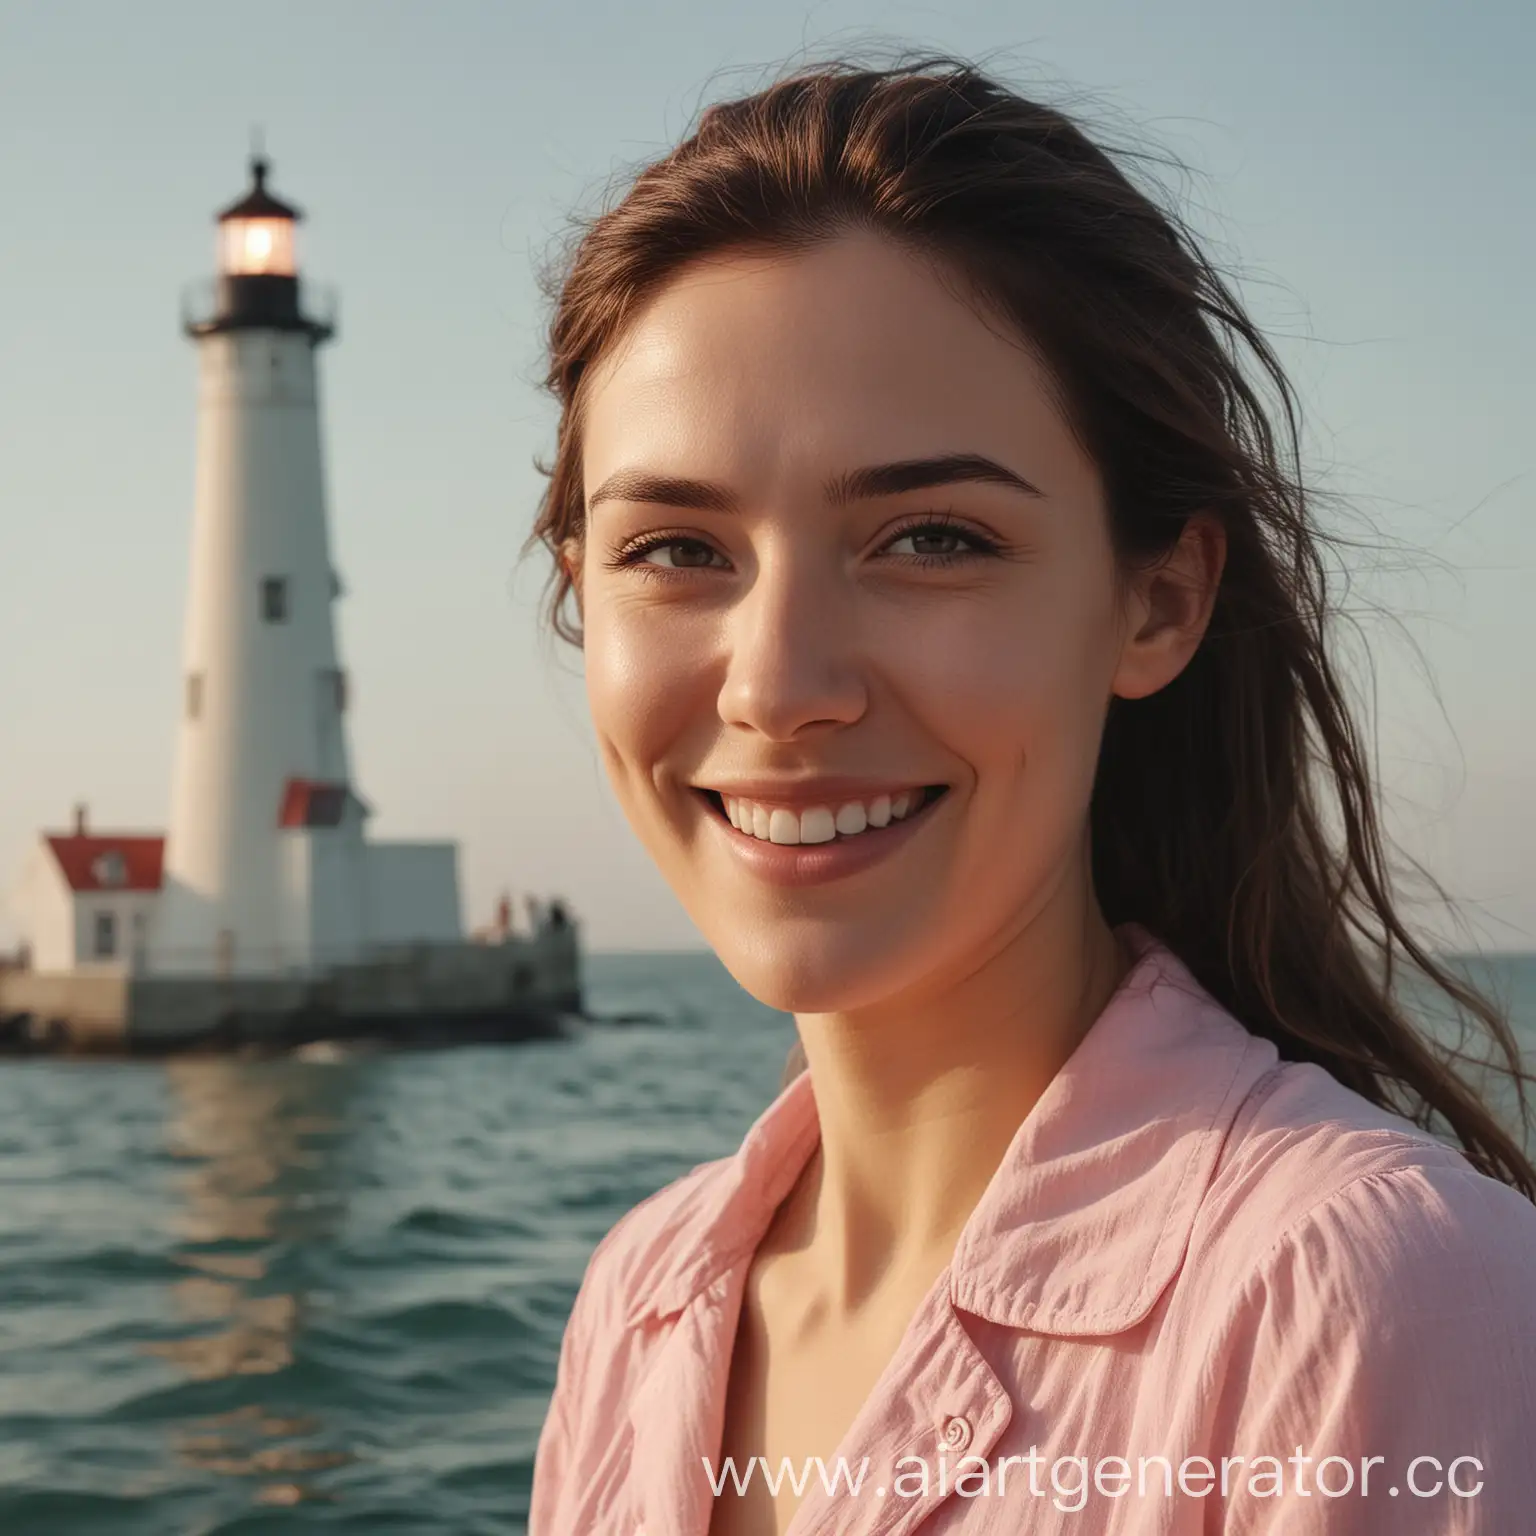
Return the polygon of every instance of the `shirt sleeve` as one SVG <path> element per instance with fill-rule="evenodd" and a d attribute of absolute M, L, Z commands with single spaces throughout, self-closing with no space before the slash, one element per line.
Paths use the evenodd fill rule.
<path fill-rule="evenodd" d="M 1536 1528 L 1536 1208 L 1518 1192 L 1457 1164 L 1366 1174 L 1325 1199 L 1279 1238 L 1261 1259 L 1230 1318 L 1211 1438 L 1222 1497 L 1207 1507 L 1210 1536 L 1250 1536 L 1283 1529 L 1287 1536 L 1388 1536 L 1431 1530 L 1443 1536 L 1499 1536 Z"/>
<path fill-rule="evenodd" d="M 532 1476 L 527 1536 L 562 1536 L 559 1507 L 562 1491 L 569 1487 L 576 1448 L 570 1426 L 579 1421 L 578 1399 L 583 1382 L 589 1378 L 592 1328 L 589 1316 L 597 1286 L 593 1280 L 600 1256 L 613 1239 L 616 1227 L 599 1242 L 588 1263 L 562 1337 L 553 1392 L 536 1446 Z"/>
<path fill-rule="evenodd" d="M 576 1372 L 570 1361 L 574 1353 L 572 1325 L 569 1321 L 562 1340 L 555 1385 L 537 1441 L 532 1472 L 527 1536 L 551 1536 L 555 1529 L 557 1491 L 565 1480 L 571 1448 L 568 1426 L 567 1401 Z"/>

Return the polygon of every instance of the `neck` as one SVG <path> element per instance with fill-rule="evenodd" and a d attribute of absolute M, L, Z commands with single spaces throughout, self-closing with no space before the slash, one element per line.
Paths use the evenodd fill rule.
<path fill-rule="evenodd" d="M 930 1275 L 948 1263 L 960 1231 L 994 1174 L 1020 1125 L 1106 1005 L 1128 964 L 1098 907 L 1084 871 L 1075 888 L 1063 888 L 956 979 L 923 996 L 889 1000 L 859 1013 L 796 1016 L 813 1084 L 821 1132 L 820 1146 L 782 1213 L 784 1235 L 821 1276 L 829 1307 L 850 1314 L 905 1276 Z"/>

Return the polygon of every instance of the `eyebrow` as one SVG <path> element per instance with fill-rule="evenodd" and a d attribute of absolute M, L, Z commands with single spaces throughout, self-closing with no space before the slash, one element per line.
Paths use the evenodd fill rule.
<path fill-rule="evenodd" d="M 1044 494 L 1024 477 L 989 458 L 975 453 L 956 453 L 869 466 L 835 475 L 824 484 L 824 496 L 834 505 L 956 483 L 997 483 L 1036 498 Z M 615 472 L 597 487 L 587 502 L 588 513 L 604 500 L 622 500 L 725 513 L 739 513 L 742 503 L 728 488 L 706 481 L 627 469 Z"/>

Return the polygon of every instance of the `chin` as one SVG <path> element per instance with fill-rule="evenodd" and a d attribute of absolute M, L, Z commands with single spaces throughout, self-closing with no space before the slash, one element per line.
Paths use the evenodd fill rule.
<path fill-rule="evenodd" d="M 722 924 L 717 913 L 712 922 L 698 924 L 714 952 L 742 989 L 764 1005 L 793 1015 L 848 1013 L 872 1006 L 913 984 L 931 969 L 936 960 L 904 934 L 879 933 L 844 923 L 791 918 Z"/>

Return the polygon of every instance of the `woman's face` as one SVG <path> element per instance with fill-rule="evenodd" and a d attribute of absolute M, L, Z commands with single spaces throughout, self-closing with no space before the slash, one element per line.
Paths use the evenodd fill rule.
<path fill-rule="evenodd" d="M 1175 673 L 1191 649 L 1148 642 L 1152 609 L 1141 587 L 1117 579 L 1099 476 L 1062 416 L 1041 363 L 999 325 L 988 325 L 924 264 L 877 236 L 859 233 L 796 256 L 730 255 L 689 268 L 654 299 L 589 379 L 582 472 L 589 517 L 577 578 L 590 709 L 609 775 L 628 819 L 704 936 L 746 990 L 776 1008 L 813 1013 L 850 1011 L 963 976 L 995 955 L 1051 903 L 1086 890 L 1086 821 L 1101 731 L 1110 695 L 1150 693 Z M 907 815 L 880 827 L 882 794 L 899 811 L 907 789 Z"/>

